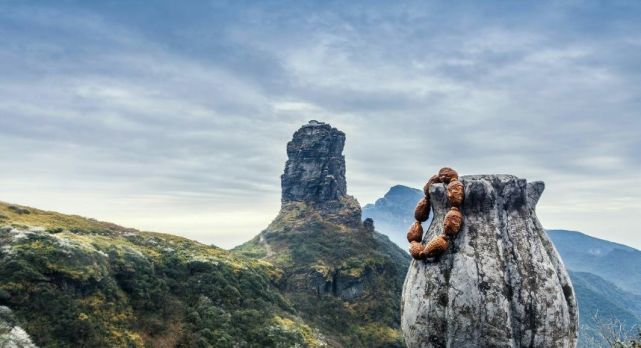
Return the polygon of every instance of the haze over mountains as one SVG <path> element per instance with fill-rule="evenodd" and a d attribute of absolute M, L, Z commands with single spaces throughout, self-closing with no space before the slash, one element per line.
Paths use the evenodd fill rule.
<path fill-rule="evenodd" d="M 231 251 L 166 234 L 143 232 L 109 223 L 0 202 L 0 334 L 0 338 L 25 346 L 97 346 L 164 347 L 183 346 L 252 347 L 256 346 L 403 347 L 403 340 L 399 329 L 401 291 L 409 260 L 404 239 L 406 229 L 420 191 L 397 185 L 382 199 L 361 209 L 357 200 L 348 194 L 343 149 L 345 134 L 327 124 L 312 121 L 296 132 L 287 147 L 288 160 L 282 178 L 281 210 L 271 224 L 254 238 Z M 641 252 L 630 247 L 601 240 L 576 232 L 548 231 L 571 271 L 580 309 L 582 343 L 597 336 L 598 318 L 617 318 L 629 329 L 641 321 L 641 303 L 638 284 Z"/>
<path fill-rule="evenodd" d="M 641 251 L 628 246 L 592 237 L 580 232 L 561 230 L 547 230 L 549 235 L 570 273 L 577 296 L 580 312 L 580 321 L 581 327 L 580 338 L 582 345 L 587 345 L 589 339 L 598 337 L 596 319 L 607 321 L 611 318 L 618 318 L 628 329 L 641 324 Z M 373 218 L 377 229 L 388 236 L 404 250 L 407 246 L 406 235 L 408 227 L 413 220 L 413 213 L 416 203 L 422 196 L 422 191 L 401 185 L 397 185 L 390 188 L 387 193 L 373 204 L 366 204 L 363 208 L 363 218 Z"/>

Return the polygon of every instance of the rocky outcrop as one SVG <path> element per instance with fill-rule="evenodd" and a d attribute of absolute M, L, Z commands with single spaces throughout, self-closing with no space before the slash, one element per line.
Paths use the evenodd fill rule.
<path fill-rule="evenodd" d="M 303 126 L 294 134 L 293 138 L 287 145 L 287 160 L 284 173 L 281 177 L 282 195 L 282 202 L 286 203 L 290 201 L 302 201 L 312 203 L 322 203 L 338 200 L 346 195 L 345 160 L 342 154 L 345 142 L 345 134 L 328 124 L 312 120 L 307 124 Z"/>
<path fill-rule="evenodd" d="M 345 172 L 346 172 L 345 159 L 342 153 L 345 143 L 345 134 L 328 124 L 312 120 L 294 133 L 293 138 L 287 145 L 287 151 L 288 159 L 281 179 L 283 211 L 287 209 L 289 204 L 303 203 L 313 207 L 329 219 L 335 222 L 355 226 L 360 224 L 361 212 L 360 206 L 353 197 L 347 195 Z"/>
<path fill-rule="evenodd" d="M 375 230 L 374 221 L 372 218 L 367 218 L 363 221 L 363 225 L 366 231 L 368 232 L 372 232 Z"/>
<path fill-rule="evenodd" d="M 294 308 L 298 310 L 304 320 L 314 324 L 328 340 L 328 347 L 404 347 L 400 327 L 400 298 L 404 276 L 409 262 L 409 255 L 375 230 L 372 218 L 361 222 L 361 209 L 356 199 L 346 194 L 345 161 L 342 153 L 345 141 L 345 134 L 325 123 L 311 121 L 296 132 L 287 146 L 288 158 L 282 178 L 282 206 L 277 217 L 255 238 L 236 248 L 235 252 L 267 261 L 279 269 L 279 285 Z"/>
<path fill-rule="evenodd" d="M 36 345 L 33 344 L 28 334 L 20 327 L 16 325 L 16 321 L 11 310 L 5 306 L 0 306 L 0 347 L 5 348 L 36 348 Z"/>
<path fill-rule="evenodd" d="M 542 182 L 528 183 L 523 179 L 508 175 L 482 175 L 478 176 L 464 176 L 460 179 L 465 187 L 465 200 L 461 209 L 464 217 L 463 225 L 457 237 L 453 239 L 449 248 L 442 256 L 434 259 L 412 261 L 405 280 L 402 298 L 402 327 L 407 347 L 575 347 L 577 342 L 578 314 L 572 286 L 564 266 L 535 214 L 535 207 L 544 187 Z M 443 233 L 443 219 L 448 210 L 446 187 L 442 184 L 434 184 L 429 191 L 434 214 L 433 220 L 423 239 L 424 243 Z"/>

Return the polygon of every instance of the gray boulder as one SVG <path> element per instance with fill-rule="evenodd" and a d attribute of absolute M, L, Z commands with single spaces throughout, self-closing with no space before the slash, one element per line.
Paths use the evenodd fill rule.
<path fill-rule="evenodd" d="M 5 306 L 0 306 L 0 348 L 38 348 L 32 342 L 28 334 L 20 327 L 16 325 L 16 321 L 11 310 Z"/>
<path fill-rule="evenodd" d="M 523 179 L 508 175 L 462 176 L 465 187 L 465 200 L 462 207 L 464 221 L 461 231 L 440 258 L 412 261 L 403 287 L 401 324 L 406 343 L 410 347 L 575 347 L 577 342 L 578 314 L 573 288 L 563 264 L 535 214 L 535 207 L 544 188 L 543 182 L 528 183 Z M 448 209 L 444 184 L 435 184 L 430 190 L 434 219 L 424 237 L 424 242 L 443 232 L 442 221 Z"/>

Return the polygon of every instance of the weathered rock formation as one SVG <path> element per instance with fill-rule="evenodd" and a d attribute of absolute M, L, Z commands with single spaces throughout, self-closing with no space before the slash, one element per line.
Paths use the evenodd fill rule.
<path fill-rule="evenodd" d="M 323 203 L 329 201 L 335 201 L 346 195 L 345 160 L 342 153 L 345 142 L 345 134 L 328 124 L 312 120 L 295 132 L 293 138 L 287 145 L 288 160 L 287 160 L 284 173 L 281 177 L 282 195 L 282 202 L 297 201 L 303 201 L 312 203 Z"/>
<path fill-rule="evenodd" d="M 345 172 L 346 172 L 345 159 L 342 153 L 345 143 L 345 134 L 325 123 L 312 120 L 295 132 L 293 138 L 287 145 L 287 151 L 288 159 L 285 166 L 285 170 L 281 178 L 282 195 L 281 199 L 283 210 L 291 210 L 290 204 L 302 203 L 312 206 L 331 220 L 338 222 L 355 226 L 360 224 L 361 212 L 360 206 L 354 198 L 347 195 Z"/>
<path fill-rule="evenodd" d="M 405 280 L 402 298 L 402 327 L 407 347 L 576 347 L 578 316 L 573 288 L 563 264 L 535 214 L 535 207 L 544 188 L 543 182 L 528 183 L 523 179 L 508 175 L 461 176 L 465 191 L 465 199 L 462 209 L 464 219 L 462 228 L 445 253 L 436 259 L 412 261 Z M 445 184 L 433 184 L 429 192 L 434 214 L 433 221 L 422 239 L 424 243 L 443 233 L 443 219 L 449 209 Z"/>
<path fill-rule="evenodd" d="M 282 206 L 278 215 L 267 228 L 252 240 L 236 248 L 236 252 L 267 261 L 279 269 L 279 287 L 304 320 L 318 328 L 330 347 L 404 347 L 400 329 L 400 299 L 403 281 L 409 262 L 409 255 L 375 230 L 372 218 L 361 221 L 361 210 L 357 200 L 346 194 L 345 161 L 342 153 L 345 142 L 345 134 L 325 123 L 311 121 L 295 132 L 287 147 L 288 158 L 282 178 Z"/>
<path fill-rule="evenodd" d="M 11 310 L 5 306 L 0 306 L 0 347 L 5 348 L 36 348 L 28 334 L 20 327 L 16 325 L 16 321 Z"/>

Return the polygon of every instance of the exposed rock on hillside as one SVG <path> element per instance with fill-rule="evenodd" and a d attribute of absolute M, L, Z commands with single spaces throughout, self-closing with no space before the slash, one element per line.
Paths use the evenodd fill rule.
<path fill-rule="evenodd" d="M 282 201 L 283 206 L 286 210 L 288 204 L 301 202 L 314 207 L 327 218 L 343 224 L 358 225 L 360 221 L 360 206 L 353 197 L 347 196 L 345 159 L 342 153 L 345 142 L 345 134 L 328 124 L 312 120 L 297 131 L 287 146 L 288 159 L 286 163 L 284 173 L 281 177 Z"/>
<path fill-rule="evenodd" d="M 281 177 L 282 199 L 284 203 L 292 201 L 302 201 L 310 203 L 324 203 L 330 201 L 336 201 L 346 195 L 345 160 L 342 154 L 345 142 L 345 134 L 327 124 L 313 120 L 303 126 L 294 134 L 293 138 L 287 145 L 287 160 L 284 173 Z"/>
<path fill-rule="evenodd" d="M 0 306 L 0 347 L 7 348 L 37 348 L 32 342 L 29 336 L 22 328 L 18 326 L 11 310 L 5 306 Z"/>
<path fill-rule="evenodd" d="M 296 132 L 287 147 L 288 159 L 282 179 L 282 209 L 272 223 L 254 239 L 237 248 L 237 252 L 269 261 L 283 270 L 280 286 L 305 320 L 320 328 L 324 337 L 331 337 L 327 344 L 338 347 L 399 347 L 403 346 L 400 328 L 400 299 L 402 284 L 409 260 L 408 255 L 384 236 L 376 232 L 372 221 L 361 222 L 361 210 L 357 201 L 346 193 L 345 162 L 342 152 L 345 141 L 345 134 L 325 123 L 311 121 Z"/>
<path fill-rule="evenodd" d="M 404 285 L 402 301 L 402 326 L 407 346 L 413 347 L 575 347 L 577 338 L 578 316 L 573 289 L 566 271 L 557 253 L 535 215 L 535 207 L 544 187 L 542 182 L 528 183 L 523 179 L 507 175 L 462 176 L 465 187 L 465 199 L 462 209 L 464 217 L 463 227 L 446 253 L 437 259 L 412 261 Z M 434 219 L 423 239 L 424 243 L 443 232 L 443 219 L 448 207 L 444 184 L 436 184 L 429 190 L 434 213 Z"/>

